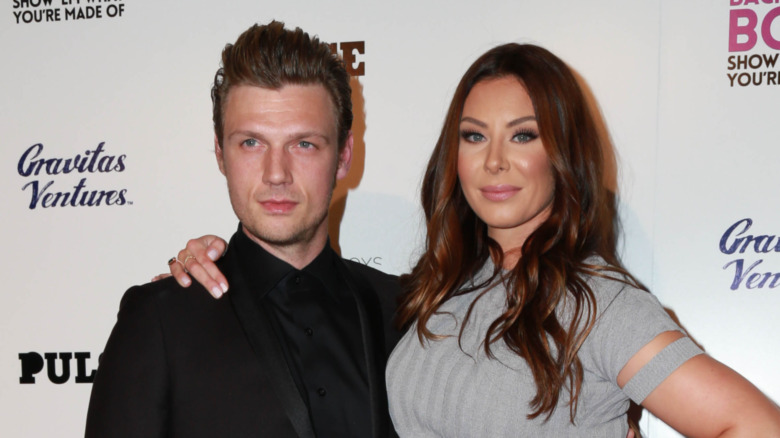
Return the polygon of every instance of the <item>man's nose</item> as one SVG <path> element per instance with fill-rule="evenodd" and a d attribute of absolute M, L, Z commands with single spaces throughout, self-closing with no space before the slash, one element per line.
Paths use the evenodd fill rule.
<path fill-rule="evenodd" d="M 263 182 L 272 185 L 286 184 L 292 181 L 292 175 L 290 171 L 290 162 L 291 158 L 288 151 L 283 148 L 278 148 L 270 147 L 265 153 L 263 171 Z"/>

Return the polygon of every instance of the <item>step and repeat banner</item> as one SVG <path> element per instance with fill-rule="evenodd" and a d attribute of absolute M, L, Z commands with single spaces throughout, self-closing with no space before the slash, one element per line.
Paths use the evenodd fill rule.
<path fill-rule="evenodd" d="M 565 59 L 580 75 L 599 106 L 612 141 L 618 169 L 615 177 L 624 229 L 621 252 L 626 263 L 710 354 L 742 373 L 775 400 L 780 400 L 780 349 L 775 335 L 780 329 L 780 208 L 776 202 L 776 169 L 780 160 L 776 116 L 780 94 L 780 4 L 772 0 L 531 1 L 365 1 L 163 0 L 9 0 L 0 8 L 0 151 L 2 195 L 2 276 L 7 282 L 0 299 L 0 434 L 7 437 L 82 436 L 91 383 L 124 290 L 168 269 L 165 263 L 192 237 L 208 233 L 230 236 L 237 223 L 214 157 L 210 89 L 223 47 L 253 23 L 276 19 L 318 35 L 344 57 L 353 76 L 356 150 L 351 175 L 338 186 L 333 202 L 331 235 L 343 256 L 394 274 L 406 272 L 418 253 L 422 234 L 418 194 L 420 180 L 456 84 L 470 63 L 489 48 L 508 41 L 537 43 Z M 641 423 L 649 437 L 678 436 L 646 413 Z"/>

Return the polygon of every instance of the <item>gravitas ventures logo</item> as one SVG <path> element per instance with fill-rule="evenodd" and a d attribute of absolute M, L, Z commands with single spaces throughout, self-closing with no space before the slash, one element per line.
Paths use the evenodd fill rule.
<path fill-rule="evenodd" d="M 87 179 L 88 174 L 123 172 L 126 168 L 126 155 L 112 155 L 106 151 L 105 142 L 101 142 L 93 149 L 68 157 L 47 156 L 42 143 L 38 143 L 29 147 L 22 153 L 17 166 L 18 174 L 28 180 L 21 188 L 30 195 L 29 209 L 64 207 L 87 207 L 132 205 L 132 202 L 127 200 L 127 189 L 96 189 L 89 186 Z M 69 174 L 85 175 L 73 186 L 72 182 L 56 184 Z"/>
<path fill-rule="evenodd" d="M 754 221 L 750 218 L 745 218 L 735 222 L 725 230 L 720 239 L 719 246 L 720 252 L 734 258 L 723 266 L 723 270 L 731 270 L 734 274 L 730 289 L 737 290 L 741 288 L 750 289 L 773 289 L 780 286 L 780 273 L 776 267 L 770 267 L 771 263 L 764 264 L 765 259 L 770 258 L 775 260 L 780 250 L 780 236 L 772 234 L 756 234 L 750 231 Z"/>

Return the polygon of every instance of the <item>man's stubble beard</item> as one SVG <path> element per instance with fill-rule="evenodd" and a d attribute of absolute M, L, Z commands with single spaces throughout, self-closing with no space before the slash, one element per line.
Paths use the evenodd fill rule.
<path fill-rule="evenodd" d="M 331 182 L 327 202 L 327 207 L 315 220 L 308 224 L 296 224 L 296 226 L 291 232 L 286 235 L 277 235 L 281 233 L 274 233 L 262 226 L 257 229 L 253 226 L 247 224 L 243 224 L 244 228 L 257 239 L 270 245 L 278 247 L 287 247 L 304 243 L 308 243 L 312 241 L 316 232 L 322 224 L 327 220 L 334 189 L 337 181 L 335 171 Z"/>

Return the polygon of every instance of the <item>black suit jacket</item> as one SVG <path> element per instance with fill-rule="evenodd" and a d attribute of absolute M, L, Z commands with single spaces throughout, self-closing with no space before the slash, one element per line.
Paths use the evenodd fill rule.
<path fill-rule="evenodd" d="M 93 386 L 87 419 L 86 437 L 315 437 L 308 410 L 297 388 L 265 309 L 254 300 L 235 259 L 236 254 L 229 248 L 219 265 L 231 285 L 230 291 L 221 300 L 215 300 L 198 284 L 185 290 L 169 279 L 131 288 L 122 298 L 118 319 L 103 353 Z M 401 334 L 391 327 L 399 289 L 397 278 L 354 262 L 339 259 L 338 266 L 357 302 L 369 376 L 373 434 L 375 438 L 396 436 L 389 417 L 384 377 L 386 359 Z"/>

